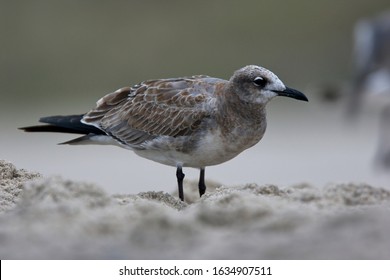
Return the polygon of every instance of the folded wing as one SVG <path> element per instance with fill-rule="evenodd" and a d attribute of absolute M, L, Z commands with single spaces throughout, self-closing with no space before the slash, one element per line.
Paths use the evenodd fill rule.
<path fill-rule="evenodd" d="M 209 109 L 215 102 L 213 103 L 215 87 L 223 81 L 205 76 L 195 76 L 182 78 L 146 81 L 138 85 L 131 87 L 126 87 L 118 90 L 105 96 L 98 101 L 96 108 L 85 114 L 82 120 L 84 124 L 92 125 L 100 129 L 120 142 L 135 148 L 142 148 L 142 144 L 159 136 L 169 136 L 174 137 L 185 136 L 190 134 L 201 126 L 203 120 L 211 116 L 213 111 Z"/>

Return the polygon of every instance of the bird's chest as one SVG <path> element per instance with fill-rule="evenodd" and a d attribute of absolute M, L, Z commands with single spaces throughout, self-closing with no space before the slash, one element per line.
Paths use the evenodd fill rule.
<path fill-rule="evenodd" d="M 266 123 L 265 121 L 260 124 L 262 125 L 248 124 L 243 122 L 239 123 L 235 123 L 230 129 L 220 132 L 220 136 L 225 145 L 225 149 L 233 152 L 238 151 L 240 152 L 254 145 L 259 142 L 262 138 L 265 132 L 266 127 Z"/>
<path fill-rule="evenodd" d="M 193 156 L 201 158 L 209 163 L 205 165 L 211 165 L 218 164 L 233 158 L 245 150 L 251 147 L 261 140 L 265 131 L 266 125 L 265 123 L 260 127 L 247 127 L 246 125 L 240 124 L 230 128 L 229 130 L 222 130 L 221 127 L 211 130 L 202 137 L 197 144 L 197 149 L 193 152 Z"/>
<path fill-rule="evenodd" d="M 245 110 L 239 114 L 232 112 L 226 114 L 221 118 L 217 121 L 219 125 L 219 131 L 221 138 L 225 139 L 226 145 L 234 149 L 234 147 L 242 147 L 245 149 L 250 147 L 260 141 L 264 134 L 266 129 L 266 115 L 264 110 Z"/>

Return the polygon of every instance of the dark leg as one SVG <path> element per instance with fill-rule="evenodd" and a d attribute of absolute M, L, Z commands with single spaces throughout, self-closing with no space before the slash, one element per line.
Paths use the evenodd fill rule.
<path fill-rule="evenodd" d="M 182 171 L 182 167 L 180 166 L 177 167 L 176 175 L 178 183 L 178 189 L 179 197 L 181 201 L 184 201 L 183 184 L 183 180 L 185 176 L 185 175 Z"/>
<path fill-rule="evenodd" d="M 377 147 L 376 157 L 376 161 L 378 165 L 378 167 L 382 169 L 383 171 L 387 170 L 388 172 L 390 169 L 390 106 L 386 106 L 388 107 L 383 108 L 382 113 L 381 111 L 379 130 L 379 139 Z"/>
<path fill-rule="evenodd" d="M 200 197 L 204 194 L 206 189 L 205 180 L 205 168 L 200 168 L 200 173 L 199 182 L 198 187 L 199 185 L 199 191 Z"/>

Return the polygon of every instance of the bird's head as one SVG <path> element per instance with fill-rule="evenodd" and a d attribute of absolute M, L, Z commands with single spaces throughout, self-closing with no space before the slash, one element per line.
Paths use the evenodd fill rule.
<path fill-rule="evenodd" d="M 307 97 L 299 91 L 285 86 L 281 80 L 273 73 L 265 68 L 253 65 L 248 65 L 236 71 L 229 81 L 233 90 L 241 100 L 248 103 L 261 104 L 266 104 L 273 98 L 277 96 L 284 96 L 304 101 L 308 101 Z"/>

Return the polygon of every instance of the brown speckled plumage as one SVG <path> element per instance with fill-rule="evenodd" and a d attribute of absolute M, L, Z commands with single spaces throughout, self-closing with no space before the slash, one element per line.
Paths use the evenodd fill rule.
<path fill-rule="evenodd" d="M 195 76 L 176 79 L 150 80 L 142 83 L 133 87 L 126 87 L 118 90 L 105 96 L 97 102 L 97 106 L 83 117 L 83 123 L 90 124 L 102 129 L 107 133 L 122 143 L 130 146 L 135 149 L 144 149 L 143 144 L 148 141 L 160 136 L 178 137 L 181 136 L 189 136 L 201 126 L 203 120 L 216 113 L 210 111 L 205 105 L 213 99 L 213 92 L 217 84 L 224 81 L 212 78 L 215 82 L 213 86 L 210 85 L 210 78 L 206 76 Z"/>

